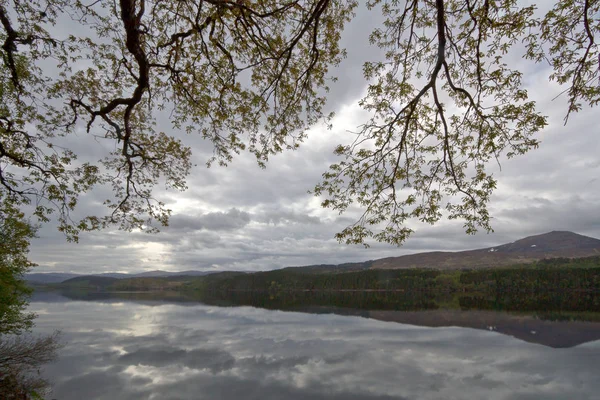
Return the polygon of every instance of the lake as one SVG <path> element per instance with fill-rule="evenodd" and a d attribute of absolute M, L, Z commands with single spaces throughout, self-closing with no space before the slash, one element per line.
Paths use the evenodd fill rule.
<path fill-rule="evenodd" d="M 40 371 L 53 385 L 53 398 L 60 400 L 103 399 L 367 399 L 600 399 L 600 322 L 593 316 L 584 321 L 567 318 L 542 318 L 534 313 L 507 313 L 490 310 L 432 309 L 427 310 L 359 309 L 318 305 L 289 310 L 202 303 L 174 295 L 86 295 L 70 296 L 43 292 L 34 294 L 29 308 L 38 314 L 35 332 L 48 334 L 59 328 L 65 345 L 56 361 Z"/>

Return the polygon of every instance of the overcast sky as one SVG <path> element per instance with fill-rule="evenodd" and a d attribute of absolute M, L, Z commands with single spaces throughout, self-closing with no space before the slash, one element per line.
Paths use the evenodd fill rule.
<path fill-rule="evenodd" d="M 498 187 L 489 206 L 495 233 L 466 236 L 460 221 L 442 221 L 435 226 L 415 225 L 416 231 L 402 248 L 374 243 L 370 249 L 339 244 L 333 235 L 355 220 L 351 214 L 340 215 L 320 207 L 321 200 L 307 193 L 315 185 L 331 163 L 338 161 L 333 152 L 334 146 L 351 142 L 353 135 L 348 133 L 368 118 L 357 104 L 365 92 L 366 84 L 362 77 L 362 62 L 377 57 L 378 51 L 368 45 L 368 33 L 378 20 L 377 15 L 360 11 L 344 32 L 343 43 L 349 56 L 334 73 L 339 77 L 329 96 L 329 108 L 337 113 L 331 131 L 320 125 L 313 127 L 300 149 L 273 157 L 265 170 L 260 169 L 251 155 L 242 153 L 227 167 L 206 169 L 204 165 L 211 152 L 210 147 L 197 136 L 185 137 L 186 144 L 193 147 L 195 167 L 188 179 L 189 191 L 156 193 L 174 211 L 170 226 L 155 235 L 108 230 L 81 235 L 79 244 L 67 243 L 51 224 L 43 226 L 31 247 L 31 259 L 40 265 L 35 272 L 138 272 L 157 269 L 174 271 L 187 270 L 265 270 L 291 266 L 359 261 L 433 250 L 461 250 L 498 245 L 530 235 L 555 230 L 567 230 L 600 238 L 600 157 L 598 109 L 586 109 L 570 117 L 568 126 L 562 126 L 566 108 L 564 96 L 554 99 L 563 89 L 547 80 L 549 70 L 543 65 L 523 64 L 530 97 L 538 102 L 539 109 L 549 117 L 549 125 L 539 136 L 541 147 L 521 157 L 502 162 L 502 168 L 495 167 Z M 99 192 L 81 198 L 81 207 L 90 211 L 104 198 Z"/>

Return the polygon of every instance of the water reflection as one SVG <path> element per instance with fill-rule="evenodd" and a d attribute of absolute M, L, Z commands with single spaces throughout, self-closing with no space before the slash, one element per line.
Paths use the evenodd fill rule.
<path fill-rule="evenodd" d="M 164 301 L 191 304 L 201 303 L 222 306 L 250 306 L 276 310 L 295 311 L 317 314 L 333 314 L 364 317 L 384 321 L 429 327 L 460 327 L 495 331 L 526 341 L 556 348 L 565 348 L 600 339 L 600 295 L 593 293 L 548 294 L 514 293 L 495 296 L 490 298 L 461 295 L 434 295 L 430 293 L 367 292 L 292 292 L 276 294 L 256 292 L 201 293 L 156 292 L 89 293 L 85 292 L 67 292 L 62 296 L 75 300 L 112 302 L 126 300 L 149 305 Z"/>
<path fill-rule="evenodd" d="M 350 309 L 316 307 L 315 313 L 288 312 L 250 307 L 222 307 L 191 302 L 178 302 L 139 297 L 134 300 L 122 297 L 88 301 L 69 300 L 53 293 L 33 298 L 31 308 L 40 314 L 36 329 L 46 332 L 61 329 L 67 345 L 56 363 L 49 366 L 43 373 L 54 383 L 54 399 L 288 399 L 471 399 L 597 398 L 600 387 L 597 377 L 597 367 L 600 361 L 600 342 L 573 343 L 571 348 L 553 349 L 496 332 L 505 323 L 501 319 L 489 320 L 493 315 L 535 321 L 535 317 L 477 311 L 475 319 L 494 330 L 446 327 L 468 313 L 435 309 L 427 311 L 363 310 L 364 319 L 339 313 L 351 313 Z M 556 329 L 549 325 L 532 336 Z M 578 333 L 582 327 L 564 321 Z M 425 323 L 423 313 L 429 313 L 430 327 Z M 575 322 L 598 327 L 594 322 Z M 557 323 L 536 319 L 544 323 Z"/>

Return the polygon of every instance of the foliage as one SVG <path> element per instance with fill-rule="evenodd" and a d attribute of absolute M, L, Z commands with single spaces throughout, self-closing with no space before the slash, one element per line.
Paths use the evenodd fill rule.
<path fill-rule="evenodd" d="M 22 276 L 34 265 L 27 258 L 31 239 L 35 236 L 35 228 L 25 219 L 23 214 L 11 200 L 0 193 L 0 202 L 3 206 L 0 215 L 0 399 L 42 399 L 49 384 L 39 376 L 38 368 L 56 357 L 56 351 L 60 346 L 58 342 L 58 334 L 37 338 L 24 333 L 32 327 L 35 314 L 26 311 L 30 290 Z"/>
<path fill-rule="evenodd" d="M 365 63 L 364 74 L 369 83 L 367 94 L 360 103 L 372 116 L 360 129 L 352 145 L 341 145 L 334 151 L 344 159 L 332 166 L 315 189 L 315 194 L 327 196 L 321 205 L 343 212 L 356 203 L 363 212 L 361 218 L 336 236 L 347 243 L 364 243 L 368 238 L 399 245 L 413 232 L 406 222 L 413 220 L 434 224 L 444 217 L 463 220 L 466 232 L 471 234 L 482 228 L 488 231 L 492 230 L 487 205 L 497 182 L 489 167 L 490 162 L 499 162 L 502 156 L 510 157 L 523 154 L 539 145 L 535 136 L 547 123 L 546 118 L 537 111 L 535 103 L 529 100 L 522 73 L 510 60 L 520 55 L 539 62 L 548 60 L 553 70 L 549 78 L 567 86 L 569 105 L 568 114 L 582 109 L 582 103 L 597 105 L 600 100 L 599 67 L 597 62 L 600 50 L 595 38 L 600 31 L 600 2 L 584 0 L 556 1 L 543 17 L 531 3 L 514 0 L 421 0 L 393 1 L 371 0 L 368 7 L 380 9 L 386 21 L 370 35 L 371 43 L 385 50 L 385 60 Z"/>
<path fill-rule="evenodd" d="M 33 265 L 27 258 L 30 239 L 34 236 L 35 230 L 28 222 L 23 219 L 23 214 L 18 212 L 5 198 L 4 208 L 10 211 L 9 213 L 0 213 L 0 336 L 9 333 L 13 334 L 23 332 L 31 327 L 34 314 L 25 312 L 27 304 L 27 298 L 31 291 L 23 279 L 23 274 L 29 270 Z"/>
<path fill-rule="evenodd" d="M 28 205 L 35 197 L 35 214 L 44 221 L 57 209 L 61 230 L 74 241 L 80 231 L 115 224 L 124 229 L 137 228 L 152 231 L 156 222 L 166 224 L 170 211 L 152 195 L 152 188 L 159 183 L 181 191 L 186 188 L 185 178 L 191 167 L 191 152 L 176 135 L 156 126 L 156 113 L 168 113 L 173 131 L 197 132 L 213 145 L 214 155 L 209 163 L 227 164 L 235 153 L 248 149 L 262 166 L 272 154 L 298 146 L 309 126 L 324 117 L 325 92 L 330 66 L 338 63 L 345 53 L 338 47 L 339 35 L 357 3 L 333 0 L 283 1 L 278 0 L 244 1 L 200 0 L 151 2 L 143 0 L 98 1 L 37 0 L 1 2 L 0 9 L 2 56 L 4 62 L 0 67 L 0 187 L 16 201 Z M 111 212 L 103 218 L 93 215 L 73 220 L 72 215 L 80 195 L 98 185 L 112 187 L 113 195 L 104 202 Z M 103 159 L 77 160 L 78 153 L 62 147 L 74 135 L 87 134 L 97 141 L 95 150 L 110 149 Z M 64 23 L 77 27 L 66 34 L 55 27 Z"/>
<path fill-rule="evenodd" d="M 52 336 L 36 337 L 28 335 L 10 336 L 3 336 L 0 340 L 0 397 L 7 400 L 14 399 L 41 399 L 49 387 L 48 382 L 41 378 L 38 371 L 40 366 L 54 360 L 61 345 L 59 341 L 59 333 L 55 332 Z"/>
<path fill-rule="evenodd" d="M 345 54 L 338 44 L 343 25 L 352 17 L 357 1 L 325 0 L 198 0 L 168 1 L 124 0 L 115 1 L 17 0 L 0 2 L 0 54 L 0 188 L 17 206 L 30 208 L 44 222 L 57 211 L 61 231 L 75 241 L 79 232 L 114 224 L 124 229 L 156 230 L 156 224 L 166 224 L 171 211 L 152 194 L 157 184 L 184 191 L 191 166 L 191 152 L 178 137 L 178 132 L 198 133 L 213 146 L 212 162 L 227 164 L 235 154 L 247 150 L 254 154 L 262 167 L 272 154 L 298 146 L 308 127 L 324 117 L 325 95 L 332 65 L 337 65 Z M 525 153 L 539 144 L 535 136 L 547 123 L 527 94 L 521 70 L 507 64 L 518 53 L 537 62 L 549 61 L 553 73 L 548 77 L 566 86 L 569 114 L 600 101 L 596 36 L 600 30 L 600 2 L 587 0 L 556 1 L 544 15 L 517 0 L 369 0 L 368 8 L 382 12 L 384 23 L 369 36 L 372 44 L 381 48 L 385 59 L 363 64 L 369 90 L 360 104 L 370 115 L 351 145 L 340 145 L 335 152 L 344 158 L 332 166 L 314 192 L 325 197 L 322 205 L 343 212 L 356 203 L 363 211 L 361 218 L 337 236 L 346 243 L 363 243 L 370 238 L 400 245 L 412 232 L 408 222 L 413 219 L 432 224 L 444 217 L 464 220 L 467 233 L 491 229 L 487 204 L 497 183 L 489 168 L 490 162 Z M 74 216 L 79 197 L 96 187 L 113 190 L 106 198 L 107 215 Z M 94 138 L 95 154 L 105 151 L 100 160 L 81 150 L 86 138 Z M 159 126 L 156 115 L 169 114 L 171 127 Z M 71 34 L 60 32 L 59 25 L 76 27 Z"/>

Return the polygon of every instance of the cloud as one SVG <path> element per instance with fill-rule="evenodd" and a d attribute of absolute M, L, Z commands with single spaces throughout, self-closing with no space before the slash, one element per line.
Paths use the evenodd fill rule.
<path fill-rule="evenodd" d="M 256 221 L 262 223 L 271 225 L 294 224 L 292 223 L 315 225 L 319 225 L 322 221 L 317 217 L 304 214 L 293 210 L 277 209 L 268 209 L 263 207 L 260 213 L 257 214 Z"/>
<path fill-rule="evenodd" d="M 242 228 L 248 224 L 251 218 L 249 213 L 233 208 L 226 212 L 211 212 L 198 216 L 194 216 L 177 214 L 170 219 L 169 226 L 171 230 L 186 230 L 193 231 L 200 230 L 219 231 L 234 230 Z"/>

